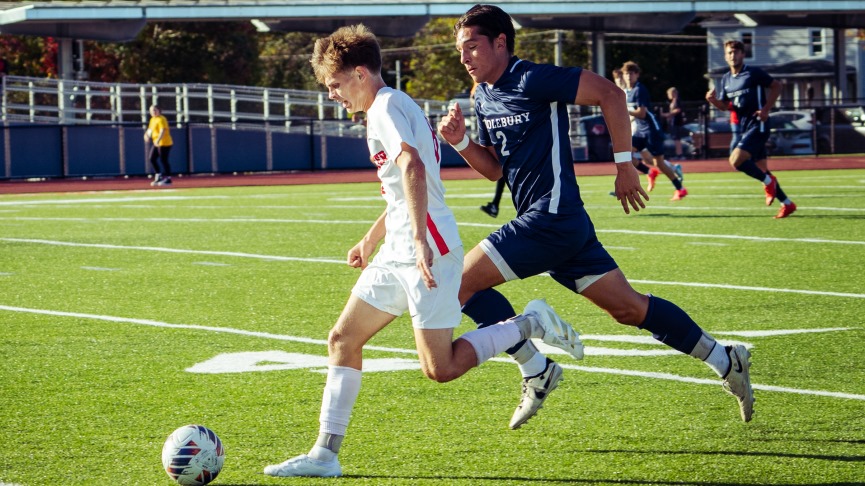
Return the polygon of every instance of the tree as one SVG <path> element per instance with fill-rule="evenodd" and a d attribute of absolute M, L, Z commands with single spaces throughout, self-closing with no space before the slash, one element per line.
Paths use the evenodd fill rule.
<path fill-rule="evenodd" d="M 187 22 L 183 23 L 153 23 L 146 26 L 133 42 L 113 45 L 120 62 L 120 81 L 147 83 L 191 83 L 196 82 L 222 84 L 253 85 L 258 81 L 258 46 L 254 28 L 247 22 Z"/>
<path fill-rule="evenodd" d="M 405 91 L 414 98 L 447 100 L 460 93 L 469 91 L 474 84 L 459 60 L 459 55 L 455 48 L 455 40 L 453 36 L 453 27 L 457 18 L 438 18 L 432 20 L 414 36 L 408 70 Z"/>

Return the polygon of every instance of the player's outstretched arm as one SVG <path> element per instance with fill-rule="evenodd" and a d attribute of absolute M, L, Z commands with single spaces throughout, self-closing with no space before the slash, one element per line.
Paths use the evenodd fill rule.
<path fill-rule="evenodd" d="M 630 207 L 637 211 L 646 206 L 644 200 L 649 200 L 648 195 L 641 186 L 638 173 L 631 163 L 631 142 L 630 117 L 627 107 L 625 93 L 612 82 L 588 70 L 583 70 L 580 76 L 580 81 L 575 103 L 579 105 L 598 106 L 600 107 L 611 136 L 614 154 L 620 154 L 627 158 L 625 162 L 616 164 L 617 170 L 615 185 L 615 193 L 626 214 L 630 214 Z"/>

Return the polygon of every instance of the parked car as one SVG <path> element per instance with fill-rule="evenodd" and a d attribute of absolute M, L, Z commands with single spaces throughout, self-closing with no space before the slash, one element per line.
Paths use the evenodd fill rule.
<path fill-rule="evenodd" d="M 772 122 L 774 128 L 779 127 L 783 124 L 790 124 L 792 128 L 796 128 L 804 130 L 812 130 L 813 126 L 813 114 L 809 111 L 778 111 L 776 112 L 772 112 L 769 116 Z"/>
<path fill-rule="evenodd" d="M 710 157 L 725 157 L 729 155 L 732 132 L 729 122 L 725 121 L 713 121 L 708 124 L 708 137 L 706 137 L 707 147 L 704 147 L 704 140 L 703 125 L 699 123 L 691 123 L 684 125 L 689 134 L 689 142 L 692 146 L 696 154 L 703 155 L 704 148 Z"/>
<path fill-rule="evenodd" d="M 813 138 L 813 126 L 810 113 L 806 112 L 776 112 L 769 115 L 771 123 L 771 132 L 767 145 L 769 153 L 773 155 L 810 155 L 815 153 Z"/>

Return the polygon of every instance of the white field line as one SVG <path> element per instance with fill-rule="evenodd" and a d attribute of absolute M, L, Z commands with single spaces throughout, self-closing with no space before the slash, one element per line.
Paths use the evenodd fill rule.
<path fill-rule="evenodd" d="M 61 221 L 84 222 L 147 222 L 208 223 L 212 222 L 231 223 L 287 223 L 310 224 L 362 224 L 369 225 L 373 221 L 361 220 L 302 219 L 264 218 L 97 218 L 75 217 L 0 217 L 0 221 L 6 220 L 15 221 Z M 834 240 L 819 238 L 789 238 L 736 235 L 691 233 L 636 230 L 596 229 L 596 233 L 623 234 L 632 235 L 708 239 L 754 241 L 759 242 L 779 242 L 854 245 L 860 245 L 865 246 L 865 241 L 851 240 Z M 473 227 L 499 228 L 502 224 L 488 223 L 470 223 L 462 222 L 458 226 Z"/>
<path fill-rule="evenodd" d="M 0 201 L 0 206 L 13 206 L 50 205 L 54 204 L 61 205 L 73 204 L 110 203 L 119 203 L 145 201 L 149 202 L 158 201 L 172 201 L 187 200 L 210 199 L 229 199 L 232 197 L 223 195 L 205 196 L 141 196 L 88 198 L 54 199 Z"/>
<path fill-rule="evenodd" d="M 323 257 L 310 258 L 278 256 L 236 252 L 230 252 L 199 250 L 191 250 L 157 247 L 135 246 L 127 246 L 103 244 L 67 242 L 50 240 L 14 238 L 0 238 L 0 241 L 41 244 L 60 246 L 98 248 L 107 249 L 130 250 L 149 251 L 171 253 L 208 255 L 249 258 L 272 261 L 289 261 L 323 263 L 346 264 L 345 260 Z M 865 299 L 865 294 L 813 290 L 791 289 L 692 282 L 671 282 L 650 280 L 628 279 L 633 283 L 708 288 L 716 288 L 733 290 L 790 293 L 839 297 Z"/>
<path fill-rule="evenodd" d="M 0 305 L 0 310 L 14 312 L 98 320 L 102 321 L 143 325 L 163 328 L 195 330 L 239 335 L 284 341 L 296 342 L 326 346 L 327 340 L 276 334 L 221 327 L 183 324 L 175 324 L 146 319 L 140 319 L 82 313 L 68 312 L 26 308 Z M 580 371 L 676 381 L 696 384 L 719 385 L 720 381 L 716 379 L 703 379 L 662 373 L 562 364 L 563 367 Z M 760 390 L 858 400 L 865 401 L 865 395 L 826 391 L 780 387 L 768 385 L 751 384 L 753 388 Z M 417 355 L 417 350 L 372 346 L 364 346 L 365 349 L 406 354 Z M 505 358 L 492 358 L 498 362 L 513 363 L 513 359 Z"/>
<path fill-rule="evenodd" d="M 90 244 L 66 242 L 47 240 L 32 239 L 0 238 L 0 241 L 7 241 L 62 246 L 100 248 L 107 249 L 121 249 L 186 254 L 238 257 L 245 258 L 250 258 L 274 261 L 292 261 L 345 264 L 345 260 L 341 260 L 325 258 L 312 258 L 290 257 L 234 252 L 195 250 L 191 250 L 157 247 L 135 246 L 124 246 L 101 244 Z"/>

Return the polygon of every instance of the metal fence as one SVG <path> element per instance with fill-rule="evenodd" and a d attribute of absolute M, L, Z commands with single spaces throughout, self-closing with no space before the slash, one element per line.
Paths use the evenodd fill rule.
<path fill-rule="evenodd" d="M 149 105 L 158 104 L 164 115 L 177 127 L 192 123 L 201 123 L 236 126 L 259 127 L 309 130 L 309 119 L 337 121 L 350 127 L 350 121 L 342 105 L 329 100 L 324 92 L 241 86 L 206 84 L 147 84 L 109 83 L 14 76 L 5 76 L 3 80 L 2 119 L 4 123 L 45 123 L 66 125 L 136 123 L 147 125 Z M 442 116 L 447 111 L 447 102 L 438 100 L 416 100 L 431 119 Z M 340 123 L 322 125 L 327 130 L 339 130 Z"/>

